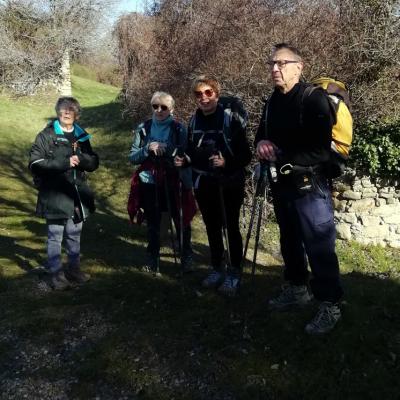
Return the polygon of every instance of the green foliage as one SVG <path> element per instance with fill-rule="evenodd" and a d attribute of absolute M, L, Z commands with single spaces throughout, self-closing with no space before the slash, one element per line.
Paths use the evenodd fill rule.
<path fill-rule="evenodd" d="M 391 123 L 375 124 L 369 123 L 358 127 L 355 131 L 355 137 L 351 153 L 352 164 L 359 170 L 373 177 L 399 178 L 400 172 L 400 121 Z"/>

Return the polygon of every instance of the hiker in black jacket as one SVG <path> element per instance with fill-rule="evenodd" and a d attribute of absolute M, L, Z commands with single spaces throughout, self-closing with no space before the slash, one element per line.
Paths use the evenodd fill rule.
<path fill-rule="evenodd" d="M 82 272 L 80 268 L 80 240 L 83 221 L 95 210 L 94 195 L 87 184 L 86 179 L 86 172 L 92 172 L 98 168 L 99 162 L 97 154 L 93 152 L 89 140 L 91 136 L 77 124 L 81 111 L 80 103 L 74 97 L 60 97 L 57 102 L 55 108 L 58 117 L 51 121 L 37 136 L 31 148 L 30 153 L 29 167 L 34 175 L 34 180 L 38 190 L 38 197 L 36 211 L 37 215 L 46 219 L 47 227 L 47 267 L 51 275 L 50 282 L 54 289 L 62 290 L 70 286 L 70 282 L 83 283 L 90 279 L 89 275 Z M 65 272 L 62 267 L 61 256 L 61 246 L 64 238 L 69 262 Z"/>
<path fill-rule="evenodd" d="M 307 84 L 299 81 L 303 68 L 303 61 L 298 50 L 286 44 L 280 44 L 275 46 L 269 61 L 271 75 L 275 90 L 265 105 L 256 138 L 257 154 L 260 159 L 269 163 L 270 167 L 278 170 L 277 181 L 271 183 L 274 208 L 280 230 L 281 251 L 284 261 L 284 277 L 287 282 L 280 295 L 269 301 L 269 308 L 281 310 L 293 306 L 306 305 L 313 299 L 307 288 L 308 280 L 307 259 L 312 272 L 310 283 L 312 294 L 321 304 L 316 316 L 305 328 L 306 332 L 312 334 L 324 333 L 332 330 L 341 315 L 338 303 L 343 293 L 339 276 L 339 265 L 335 250 L 335 241 L 336 235 L 332 202 L 326 166 L 330 158 L 331 135 L 333 120 L 327 97 L 322 90 L 314 90 L 307 99 L 302 97 Z"/>
<path fill-rule="evenodd" d="M 234 102 L 239 100 L 232 98 L 232 104 L 225 106 L 219 101 L 221 88 L 219 82 L 212 77 L 202 76 L 193 81 L 193 93 L 198 107 L 188 126 L 188 149 L 187 153 L 192 165 L 195 194 L 206 227 L 211 256 L 211 271 L 201 284 L 205 287 L 217 287 L 222 294 L 235 295 L 239 286 L 240 268 L 242 257 L 242 239 L 239 227 L 239 216 L 244 197 L 245 173 L 245 167 L 251 161 L 251 153 L 246 136 L 246 129 L 247 115 L 241 115 L 235 108 Z M 229 266 L 226 272 L 223 267 L 224 241 L 224 235 L 227 254 L 225 260 Z"/>

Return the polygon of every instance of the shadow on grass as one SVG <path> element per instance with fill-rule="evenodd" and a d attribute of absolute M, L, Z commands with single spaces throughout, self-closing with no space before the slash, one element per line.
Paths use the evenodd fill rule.
<path fill-rule="evenodd" d="M 280 271 L 275 267 L 258 267 L 261 273 L 255 276 L 255 294 L 250 289 L 250 276 L 246 273 L 241 297 L 226 300 L 212 291 L 205 291 L 198 286 L 204 270 L 185 277 L 183 282 L 176 278 L 177 269 L 164 260 L 165 273 L 162 278 L 154 278 L 128 267 L 109 273 L 109 268 L 88 267 L 94 278 L 87 285 L 67 292 L 40 293 L 30 278 L 8 279 L 7 290 L 0 293 L 3 302 L 12 296 L 14 302 L 1 311 L 0 343 L 6 344 L 0 351 L 0 375 L 3 395 L 8 393 L 7 384 L 17 378 L 20 385 L 29 382 L 46 382 L 67 394 L 67 398 L 100 398 L 177 399 L 358 399 L 397 399 L 400 347 L 398 306 L 399 284 L 397 279 L 352 273 L 342 277 L 347 294 L 343 309 L 343 318 L 334 332 L 322 337 L 309 337 L 303 333 L 304 324 L 314 315 L 315 307 L 286 313 L 268 313 L 263 300 L 278 288 Z M 32 359 L 23 361 L 30 354 Z M 39 353 L 47 356 L 31 356 Z"/>

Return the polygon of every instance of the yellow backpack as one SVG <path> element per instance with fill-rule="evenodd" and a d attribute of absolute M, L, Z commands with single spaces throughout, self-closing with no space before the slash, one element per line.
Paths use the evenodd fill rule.
<path fill-rule="evenodd" d="M 315 88 L 320 87 L 324 89 L 327 94 L 329 102 L 335 121 L 332 129 L 331 156 L 331 168 L 330 175 L 332 178 L 340 176 L 342 174 L 348 158 L 353 136 L 353 120 L 350 111 L 350 104 L 348 92 L 344 83 L 328 77 L 320 77 L 311 81 L 311 85 L 306 88 L 303 96 L 303 100 L 310 95 Z"/>

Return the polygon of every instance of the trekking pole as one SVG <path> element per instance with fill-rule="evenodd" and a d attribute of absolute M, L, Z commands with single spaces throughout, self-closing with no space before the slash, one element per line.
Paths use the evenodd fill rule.
<path fill-rule="evenodd" d="M 178 185 L 179 191 L 178 195 L 179 197 L 179 223 L 180 235 L 179 239 L 180 243 L 180 248 L 181 268 L 181 272 L 183 275 L 184 269 L 183 271 L 184 266 L 183 261 L 183 228 L 184 230 L 183 221 L 183 191 L 181 177 L 181 170 L 179 170 L 179 181 Z"/>
<path fill-rule="evenodd" d="M 220 204 L 222 215 L 222 230 L 224 242 L 224 246 L 226 250 L 228 265 L 229 268 L 232 268 L 231 259 L 230 249 L 229 244 L 229 239 L 227 229 L 227 220 L 225 204 L 224 199 L 223 188 L 221 182 L 219 184 L 219 192 Z"/>
<path fill-rule="evenodd" d="M 252 279 L 252 289 L 254 292 L 256 262 L 257 257 L 261 226 L 264 202 L 265 200 L 268 183 L 268 179 L 267 170 L 268 164 L 264 162 L 260 162 L 260 176 L 257 183 L 256 192 L 257 201 L 258 205 L 257 210 L 258 214 L 257 219 L 256 233 L 254 245 L 254 251 L 253 256 L 251 273 Z"/>
<path fill-rule="evenodd" d="M 266 168 L 265 163 L 260 163 L 259 171 L 259 175 L 257 181 L 256 186 L 253 197 L 249 225 L 247 232 L 241 265 L 240 270 L 240 277 L 243 273 L 244 264 L 246 259 L 248 248 L 252 232 L 253 230 L 254 220 L 257 213 L 258 216 L 256 231 L 256 246 L 258 246 L 259 238 L 259 234 L 261 222 L 260 211 L 262 211 L 262 206 L 264 202 L 264 197 L 266 178 Z M 254 280 L 255 266 L 254 255 L 253 258 L 252 275 Z"/>
<path fill-rule="evenodd" d="M 263 206 L 265 199 L 267 195 L 267 190 L 269 182 L 268 179 L 268 164 L 265 162 L 260 162 L 260 174 L 258 179 L 254 196 L 255 199 L 254 204 L 253 212 L 258 211 L 257 220 L 256 231 L 252 264 L 251 271 L 251 289 L 249 298 L 253 298 L 254 303 L 256 298 L 255 293 L 255 273 L 258 250 L 262 218 L 263 210 Z M 246 339 L 252 338 L 251 337 L 248 331 L 248 323 L 250 319 L 251 312 L 247 311 L 244 316 L 243 336 Z M 270 166 L 269 171 L 271 179 L 275 181 L 275 177 L 274 173 Z M 254 221 L 254 216 L 252 216 L 252 220 Z M 253 307 L 255 309 L 255 303 Z"/>
<path fill-rule="evenodd" d="M 166 168 L 164 168 L 164 184 L 167 207 L 167 210 L 170 228 L 171 241 L 172 245 L 173 252 L 174 258 L 174 263 L 176 267 L 177 265 L 177 259 L 175 243 L 175 237 L 174 233 L 172 216 L 171 207 L 171 203 L 169 195 L 168 185 L 167 174 Z"/>
<path fill-rule="evenodd" d="M 183 197 L 182 174 L 182 167 L 178 167 L 178 192 L 179 224 L 179 234 L 180 232 L 179 239 L 180 252 L 181 266 L 181 274 L 184 275 L 183 252 L 183 227 L 184 229 L 183 222 Z M 182 148 L 183 147 L 179 146 L 174 149 L 173 156 L 184 157 L 184 153 Z"/>
<path fill-rule="evenodd" d="M 161 219 L 161 212 L 159 204 L 158 182 L 158 174 L 160 166 L 160 162 L 156 156 L 154 160 L 156 165 L 156 166 L 154 174 L 155 174 L 154 179 L 155 177 L 155 186 L 154 184 L 155 190 L 155 209 L 158 216 L 159 214 L 160 219 Z M 160 261 L 159 263 L 160 258 L 159 254 L 158 254 L 156 262 L 156 274 L 160 274 L 160 267 L 159 269 Z M 160 224 L 161 224 L 161 220 L 160 220 Z"/>

